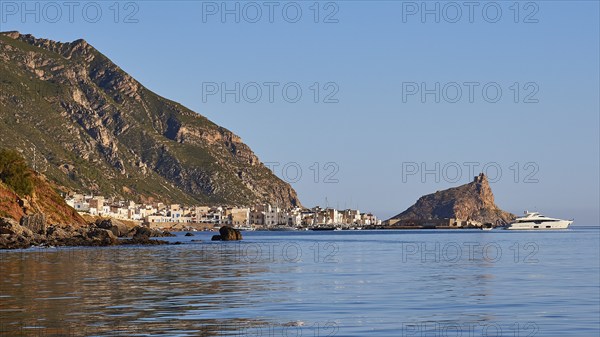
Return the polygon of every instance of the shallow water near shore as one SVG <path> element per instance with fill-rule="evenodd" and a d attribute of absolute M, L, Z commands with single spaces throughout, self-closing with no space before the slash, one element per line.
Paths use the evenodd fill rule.
<path fill-rule="evenodd" d="M 210 242 L 211 232 L 195 232 L 191 238 L 179 233 L 168 241 L 181 241 L 182 245 L 116 247 L 32 249 L 0 252 L 0 336 L 566 336 L 595 336 L 600 330 L 600 227 L 574 226 L 571 230 L 530 232 L 458 230 L 288 232 L 244 232 L 243 242 Z"/>

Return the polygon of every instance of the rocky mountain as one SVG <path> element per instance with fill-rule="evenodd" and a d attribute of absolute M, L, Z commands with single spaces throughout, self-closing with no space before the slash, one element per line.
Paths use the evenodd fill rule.
<path fill-rule="evenodd" d="M 295 192 L 290 185 L 276 177 L 238 136 L 179 104 L 164 98 L 147 89 L 84 40 L 62 43 L 13 32 L 0 33 L 0 147 L 16 148 L 26 156 L 30 165 L 58 184 L 72 190 L 143 201 L 156 200 L 192 204 L 227 204 L 248 205 L 261 202 L 268 202 L 284 207 L 300 204 Z"/>
<path fill-rule="evenodd" d="M 423 196 L 412 206 L 403 212 L 391 218 L 401 220 L 425 220 L 453 218 L 463 220 L 472 220 L 484 223 L 489 223 L 496 224 L 509 222 L 516 217 L 512 214 L 501 210 L 495 203 L 493 194 L 487 178 L 482 172 L 470 183 Z"/>

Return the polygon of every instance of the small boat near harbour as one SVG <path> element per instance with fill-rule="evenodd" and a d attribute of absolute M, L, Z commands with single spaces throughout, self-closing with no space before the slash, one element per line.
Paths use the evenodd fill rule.
<path fill-rule="evenodd" d="M 251 226 L 237 226 L 233 228 L 240 230 L 241 231 L 255 231 L 255 228 Z"/>
<path fill-rule="evenodd" d="M 573 222 L 573 220 L 564 220 L 555 218 L 551 218 L 543 215 L 537 212 L 530 212 L 526 211 L 525 216 L 515 219 L 515 221 L 506 226 L 505 229 L 510 230 L 544 230 L 567 229 Z"/>
<path fill-rule="evenodd" d="M 297 228 L 289 226 L 277 225 L 279 226 L 274 226 L 269 228 L 269 231 L 296 231 L 297 229 Z"/>
<path fill-rule="evenodd" d="M 336 229 L 334 226 L 318 226 L 316 227 L 312 227 L 311 230 L 314 231 L 332 231 Z"/>

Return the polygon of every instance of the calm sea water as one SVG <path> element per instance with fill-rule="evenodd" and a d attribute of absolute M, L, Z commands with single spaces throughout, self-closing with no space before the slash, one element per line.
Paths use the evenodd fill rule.
<path fill-rule="evenodd" d="M 198 233 L 193 237 L 168 238 L 184 243 L 176 246 L 36 249 L 0 252 L 0 336 L 383 336 L 598 336 L 600 329 L 600 231 L 598 227 L 575 227 L 567 231 L 529 232 L 460 230 L 293 232 L 245 232 L 243 242 L 209 242 L 211 233 Z"/>

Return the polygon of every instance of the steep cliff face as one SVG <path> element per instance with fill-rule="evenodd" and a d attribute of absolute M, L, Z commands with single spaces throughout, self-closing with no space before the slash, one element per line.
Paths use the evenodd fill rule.
<path fill-rule="evenodd" d="M 120 197 L 141 201 L 160 200 L 170 202 L 218 204 L 248 204 L 268 202 L 285 207 L 300 204 L 295 191 L 263 165 L 251 150 L 238 136 L 179 104 L 159 96 L 147 89 L 83 40 L 62 43 L 13 32 L 0 33 L 0 145 L 18 148 L 26 154 L 31 165 L 59 184 L 75 190 Z"/>
<path fill-rule="evenodd" d="M 485 223 L 493 223 L 493 224 L 509 222 L 516 217 L 512 214 L 501 210 L 495 203 L 492 191 L 486 176 L 483 173 L 473 179 L 471 183 L 426 195 L 418 199 L 416 203 L 403 212 L 393 217 L 392 219 L 407 220 L 422 220 L 452 218 L 464 220 L 473 220 Z"/>

